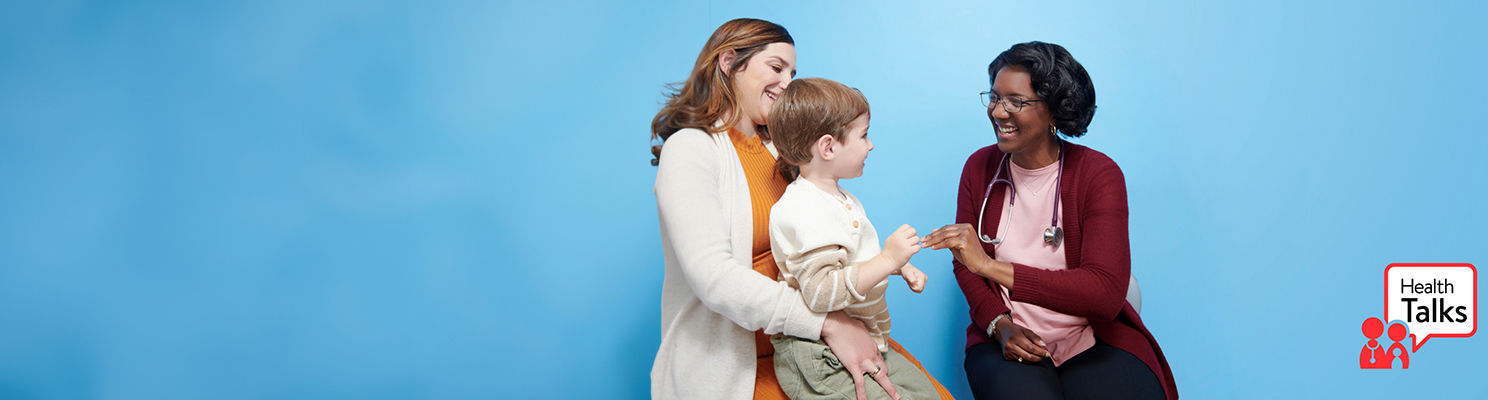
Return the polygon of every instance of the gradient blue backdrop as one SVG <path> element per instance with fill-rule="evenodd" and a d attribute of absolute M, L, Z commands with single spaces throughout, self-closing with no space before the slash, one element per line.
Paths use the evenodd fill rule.
<path fill-rule="evenodd" d="M 1381 315 L 1382 270 L 1391 262 L 1484 262 L 1482 199 L 1488 179 L 1484 162 L 1485 8 L 1472 2 L 1007 2 L 960 2 L 918 5 L 812 1 L 616 3 L 561 1 L 534 2 L 9 2 L 0 16 L 0 398 L 640 398 L 648 395 L 648 374 L 658 341 L 662 265 L 647 136 L 664 84 L 684 79 L 706 36 L 728 18 L 751 16 L 782 23 L 797 39 L 800 76 L 829 77 L 863 89 L 872 103 L 876 150 L 865 176 L 845 183 L 866 202 L 876 223 L 929 229 L 951 221 L 959 169 L 970 152 L 994 141 L 976 92 L 987 89 L 986 63 L 1013 43 L 1037 39 L 1063 44 L 1087 67 L 1096 84 L 1100 109 L 1083 143 L 1107 153 L 1124 168 L 1130 195 L 1134 269 L 1145 291 L 1144 318 L 1168 355 L 1182 393 L 1189 398 L 1484 398 L 1488 393 L 1480 368 L 1488 338 L 1434 339 L 1413 356 L 1411 370 L 1361 371 L 1355 363 L 1363 318 Z M 890 294 L 898 338 L 960 397 L 970 398 L 961 365 L 966 310 L 944 252 L 923 252 L 913 260 L 931 275 L 926 293 L 915 295 L 896 282 Z"/>

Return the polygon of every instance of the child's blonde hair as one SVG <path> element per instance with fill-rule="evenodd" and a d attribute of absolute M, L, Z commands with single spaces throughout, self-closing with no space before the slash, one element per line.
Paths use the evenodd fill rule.
<path fill-rule="evenodd" d="M 779 155 L 777 159 L 777 168 L 782 177 L 788 182 L 794 181 L 799 175 L 799 166 L 809 163 L 813 157 L 811 146 L 823 135 L 829 135 L 838 141 L 846 141 L 847 126 L 855 119 L 870 112 L 869 105 L 865 97 L 857 90 L 832 80 L 820 78 L 805 78 L 792 81 L 787 88 L 777 99 L 768 116 L 768 127 Z"/>

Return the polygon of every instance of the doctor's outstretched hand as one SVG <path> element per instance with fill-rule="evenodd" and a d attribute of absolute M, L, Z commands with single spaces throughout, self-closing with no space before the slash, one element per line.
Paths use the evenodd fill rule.
<path fill-rule="evenodd" d="M 955 259 L 977 273 L 977 268 L 991 259 L 983 249 L 974 227 L 969 224 L 952 224 L 935 229 L 923 238 L 923 247 L 936 250 L 943 249 L 950 249 Z"/>
<path fill-rule="evenodd" d="M 975 228 L 970 224 L 963 223 L 943 226 L 932 231 L 924 237 L 922 247 L 933 249 L 947 249 L 951 250 L 953 257 L 970 271 L 978 275 L 989 279 L 1010 289 L 1013 287 L 1013 270 L 1012 265 L 994 260 L 985 252 Z"/>

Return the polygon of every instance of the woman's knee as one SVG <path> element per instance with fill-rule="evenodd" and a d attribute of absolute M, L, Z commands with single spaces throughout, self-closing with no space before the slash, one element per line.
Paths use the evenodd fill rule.
<path fill-rule="evenodd" d="M 1058 376 L 1051 362 L 1046 360 L 1036 364 L 1027 364 L 1004 359 L 1000 345 L 996 343 L 985 343 L 968 348 L 965 366 L 968 382 L 976 399 L 1063 399 Z"/>
<path fill-rule="evenodd" d="M 1065 385 L 1064 391 L 1069 399 L 1165 399 L 1165 394 L 1157 377 L 1146 364 L 1127 351 L 1103 343 L 1099 343 L 1064 364 L 1060 371 L 1061 379 Z"/>

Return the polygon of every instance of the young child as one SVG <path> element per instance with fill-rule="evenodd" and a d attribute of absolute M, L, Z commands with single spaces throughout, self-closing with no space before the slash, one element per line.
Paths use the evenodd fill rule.
<path fill-rule="evenodd" d="M 914 229 L 905 224 L 888 236 L 881 251 L 878 235 L 857 198 L 839 186 L 837 181 L 861 176 L 867 154 L 874 148 L 867 135 L 870 114 L 867 101 L 860 92 L 834 81 L 816 78 L 794 80 L 777 99 L 768 117 L 769 132 L 778 151 L 777 165 L 789 186 L 771 211 L 769 226 L 772 253 L 779 268 L 781 280 L 800 290 L 807 307 L 818 312 L 842 311 L 865 323 L 883 355 L 887 367 L 868 368 L 869 380 L 887 372 L 901 399 L 938 398 L 938 393 L 921 370 L 886 345 L 891 326 L 885 296 L 888 275 L 901 274 L 913 292 L 922 292 L 927 276 L 907 261 L 921 248 Z M 853 378 L 823 343 L 782 335 L 774 335 L 776 375 L 787 395 L 795 400 L 825 398 L 856 397 Z M 875 382 L 866 383 L 869 399 L 889 398 L 888 393 Z"/>

